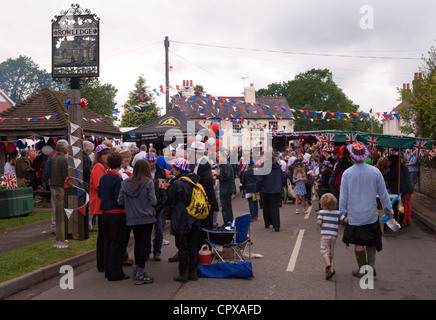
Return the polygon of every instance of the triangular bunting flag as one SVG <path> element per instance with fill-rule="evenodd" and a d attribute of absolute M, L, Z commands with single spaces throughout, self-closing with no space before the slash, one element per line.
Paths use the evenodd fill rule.
<path fill-rule="evenodd" d="M 66 208 L 64 209 L 65 213 L 66 214 L 68 219 L 70 218 L 74 210 L 75 209 L 70 209 Z"/>

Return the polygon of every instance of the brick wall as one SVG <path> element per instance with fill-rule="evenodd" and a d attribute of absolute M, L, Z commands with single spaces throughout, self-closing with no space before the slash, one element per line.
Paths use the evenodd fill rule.
<path fill-rule="evenodd" d="M 420 172 L 420 176 L 418 180 L 418 182 L 415 187 L 415 191 L 436 199 L 436 169 L 434 168 L 424 167 L 426 166 L 421 165 Z"/>

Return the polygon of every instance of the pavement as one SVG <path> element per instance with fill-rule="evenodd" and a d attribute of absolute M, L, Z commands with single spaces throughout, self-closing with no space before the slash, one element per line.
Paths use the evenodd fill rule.
<path fill-rule="evenodd" d="M 94 260 L 96 255 L 95 250 L 92 250 L 86 253 L 42 268 L 14 279 L 0 283 L 0 299 L 4 299 L 16 293 L 53 278 L 59 275 L 59 270 L 62 265 L 69 265 L 75 268 L 85 265 Z M 2 264 L 1 255 L 11 250 L 18 249 L 31 243 L 54 237 L 50 232 L 50 227 L 51 221 L 47 220 L 18 227 L 0 231 L 0 262 Z M 436 206 L 436 200 L 419 193 L 412 194 L 412 223 L 415 218 L 419 220 L 432 231 L 436 233 L 436 213 L 434 209 Z"/>

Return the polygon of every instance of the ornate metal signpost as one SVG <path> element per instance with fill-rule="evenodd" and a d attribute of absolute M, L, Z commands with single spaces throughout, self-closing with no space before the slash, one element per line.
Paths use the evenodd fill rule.
<path fill-rule="evenodd" d="M 67 243 L 67 234 L 71 234 L 73 239 L 83 240 L 88 237 L 88 226 L 89 210 L 82 210 L 89 199 L 88 192 L 90 188 L 83 183 L 83 132 L 82 128 L 83 116 L 83 101 L 81 104 L 80 83 L 80 77 L 99 77 L 99 18 L 88 9 L 82 9 L 79 4 L 72 4 L 68 10 L 62 10 L 60 15 L 55 17 L 52 21 L 52 78 L 70 78 L 71 95 L 68 110 L 69 123 L 68 134 L 70 146 L 69 155 L 69 182 L 72 186 L 65 190 L 65 214 L 56 218 L 56 223 L 67 227 L 56 233 L 56 243 Z"/>
<path fill-rule="evenodd" d="M 89 9 L 83 10 L 78 4 L 74 4 L 66 11 L 61 11 L 61 15 L 57 16 L 52 21 L 52 75 L 54 78 L 65 77 L 99 77 L 99 19 L 95 14 L 91 14 Z"/>

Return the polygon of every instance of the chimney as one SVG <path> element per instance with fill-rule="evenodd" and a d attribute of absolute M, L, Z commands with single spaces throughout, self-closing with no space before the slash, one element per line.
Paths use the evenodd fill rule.
<path fill-rule="evenodd" d="M 195 95 L 195 93 L 193 85 L 193 80 L 183 80 L 183 85 L 182 94 L 187 97 L 191 97 Z M 188 87 L 188 89 L 185 88 Z"/>
<path fill-rule="evenodd" d="M 253 83 L 251 83 L 249 87 L 244 88 L 244 98 L 245 102 L 250 103 L 256 103 L 256 99 L 255 90 Z"/>
<path fill-rule="evenodd" d="M 408 82 L 407 85 L 406 89 L 409 91 L 410 91 L 410 84 Z"/>

